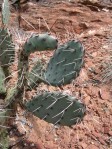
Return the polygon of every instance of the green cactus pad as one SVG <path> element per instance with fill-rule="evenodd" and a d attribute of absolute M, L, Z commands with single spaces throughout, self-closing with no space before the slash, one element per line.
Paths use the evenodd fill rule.
<path fill-rule="evenodd" d="M 26 106 L 27 110 L 31 112 L 36 116 L 50 123 L 62 125 L 70 126 L 75 124 L 81 121 L 83 118 L 84 117 L 86 108 L 85 108 L 84 104 L 79 101 L 74 97 L 70 96 L 57 92 L 51 93 L 48 92 L 44 93 L 35 97 L 30 101 L 26 104 Z"/>
<path fill-rule="evenodd" d="M 55 52 L 53 56 L 50 60 L 49 65 L 48 63 L 47 69 L 45 73 L 45 80 L 50 84 L 54 86 L 59 86 L 67 84 L 71 82 L 71 80 L 76 78 L 77 77 L 78 77 L 80 71 L 83 64 L 84 50 L 83 46 L 82 45 L 79 41 L 76 41 L 72 40 L 65 44 L 60 46 Z"/>
<path fill-rule="evenodd" d="M 4 109 L 2 109 L 1 104 L 0 102 L 0 149 L 8 149 L 9 143 L 8 133 L 6 127 L 7 127 L 9 126 L 5 126 L 7 119 L 8 115 L 8 111 Z M 1 103 L 1 99 L 0 101 Z"/>
<path fill-rule="evenodd" d="M 17 92 L 17 87 L 15 86 L 16 87 L 12 87 L 7 89 L 7 93 L 5 99 L 5 100 L 8 104 L 9 101 L 11 104 L 11 98 L 15 97 L 15 95 Z"/>
<path fill-rule="evenodd" d="M 5 80 L 5 75 L 1 66 L 0 67 L 0 94 L 5 94 L 6 93 Z"/>
<path fill-rule="evenodd" d="M 34 35 L 28 39 L 28 42 L 27 40 L 24 46 L 25 53 L 28 55 L 33 52 L 38 51 L 53 50 L 57 48 L 57 46 L 58 42 L 56 38 L 46 33 L 47 34 L 42 34 Z"/>
<path fill-rule="evenodd" d="M 0 109 L 0 125 L 4 125 L 5 120 L 6 120 L 7 111 L 5 110 Z"/>
<path fill-rule="evenodd" d="M 37 84 L 41 82 L 43 78 L 44 70 L 44 65 L 41 61 L 37 61 L 37 62 L 34 66 L 30 72 L 28 76 L 28 79 L 29 83 L 28 81 L 29 88 L 35 88 L 33 87 L 37 86 Z"/>
<path fill-rule="evenodd" d="M 10 65 L 10 62 L 11 64 L 14 60 L 15 54 L 14 44 L 13 44 L 11 36 L 7 29 L 0 29 L 0 64 L 3 66 Z"/>
<path fill-rule="evenodd" d="M 8 0 L 4 0 L 2 6 L 2 21 L 3 25 L 7 25 L 9 23 L 10 15 L 10 10 L 9 1 Z"/>

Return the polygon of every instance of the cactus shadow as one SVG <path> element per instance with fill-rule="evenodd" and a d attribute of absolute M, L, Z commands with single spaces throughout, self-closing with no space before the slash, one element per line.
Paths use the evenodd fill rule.
<path fill-rule="evenodd" d="M 11 126 L 11 128 L 9 130 L 9 134 L 11 134 L 11 136 L 9 137 L 13 138 L 11 137 L 16 138 L 17 138 L 17 141 L 11 142 L 8 148 L 9 149 L 43 149 L 38 145 L 40 144 L 29 141 L 26 137 L 25 139 L 25 134 L 20 133 L 16 125 L 15 125 Z"/>

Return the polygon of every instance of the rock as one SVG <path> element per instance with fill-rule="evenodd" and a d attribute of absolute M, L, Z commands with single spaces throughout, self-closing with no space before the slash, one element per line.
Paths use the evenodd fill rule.
<path fill-rule="evenodd" d="M 88 146 L 88 149 L 99 149 L 99 147 L 95 146 L 97 145 L 92 144 Z"/>
<path fill-rule="evenodd" d="M 109 134 L 110 127 L 109 126 L 105 124 L 104 127 L 104 132 L 105 134 Z"/>
<path fill-rule="evenodd" d="M 111 98 L 109 90 L 108 90 L 103 87 L 99 90 L 99 93 L 102 99 L 107 100 L 109 100 Z"/>
<path fill-rule="evenodd" d="M 98 97 L 98 93 L 99 89 L 98 87 L 95 87 L 91 85 L 89 85 L 89 88 L 87 92 L 90 96 L 94 98 Z"/>
<path fill-rule="evenodd" d="M 112 130 L 110 130 L 109 133 L 110 136 L 112 136 Z"/>
<path fill-rule="evenodd" d="M 103 8 L 102 11 L 107 12 L 109 12 L 109 10 L 105 8 Z"/>
<path fill-rule="evenodd" d="M 92 57 L 96 57 L 98 54 L 98 52 L 94 52 L 90 55 L 92 55 Z"/>
<path fill-rule="evenodd" d="M 84 142 L 82 142 L 81 145 L 83 149 L 86 149 L 88 145 Z"/>
<path fill-rule="evenodd" d="M 95 139 L 98 139 L 102 137 L 101 134 L 94 131 L 92 134 L 97 138 Z"/>
<path fill-rule="evenodd" d="M 104 139 L 102 138 L 100 138 L 98 139 L 101 144 L 106 145 L 107 145 Z"/>
<path fill-rule="evenodd" d="M 80 74 L 79 78 L 81 82 L 83 82 L 89 79 L 87 72 L 85 69 L 82 69 L 80 73 Z"/>
<path fill-rule="evenodd" d="M 104 127 L 104 133 L 107 134 L 109 133 L 109 127 Z"/>
<path fill-rule="evenodd" d="M 63 93 L 64 94 L 72 95 L 71 91 L 69 90 L 64 90 Z"/>
<path fill-rule="evenodd" d="M 91 98 L 90 96 L 87 96 L 84 100 L 85 105 L 89 105 Z"/>

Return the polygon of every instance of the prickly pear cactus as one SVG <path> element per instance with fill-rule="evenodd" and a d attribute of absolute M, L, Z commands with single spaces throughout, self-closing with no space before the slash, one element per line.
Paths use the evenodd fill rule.
<path fill-rule="evenodd" d="M 5 94 L 6 93 L 5 80 L 5 75 L 1 66 L 0 67 L 0 94 Z"/>
<path fill-rule="evenodd" d="M 29 74 L 28 77 L 29 82 L 28 83 L 30 89 L 35 88 L 33 87 L 37 86 L 37 84 L 41 82 L 43 78 L 44 73 L 45 69 L 44 71 L 45 68 L 44 65 L 41 61 L 37 61 L 37 62 L 32 69 Z"/>
<path fill-rule="evenodd" d="M 33 52 L 38 51 L 53 50 L 57 48 L 57 44 L 58 42 L 56 38 L 46 33 L 47 34 L 42 34 L 34 35 L 28 39 L 28 42 L 27 40 L 24 46 L 25 53 L 28 55 Z"/>
<path fill-rule="evenodd" d="M 0 29 L 0 65 L 5 66 L 7 66 L 8 64 L 8 66 L 14 61 L 15 53 L 14 45 L 12 41 L 12 38 L 10 34 L 7 29 Z"/>
<path fill-rule="evenodd" d="M 60 93 L 55 93 L 57 92 L 51 93 L 47 92 L 33 98 L 33 100 L 29 101 L 26 105 L 27 110 L 31 112 L 36 116 L 50 123 L 62 125 L 70 126 L 75 124 L 81 121 L 83 118 L 85 114 L 85 109 L 86 109 L 84 105 L 74 97 L 70 96 Z"/>
<path fill-rule="evenodd" d="M 2 21 L 3 25 L 8 25 L 10 16 L 10 12 L 9 1 L 7 0 L 3 0 L 2 9 Z"/>
<path fill-rule="evenodd" d="M 80 71 L 83 64 L 84 50 L 83 46 L 82 45 L 79 41 L 72 40 L 65 44 L 60 46 L 55 52 L 52 58 L 51 58 L 46 71 L 45 74 L 45 80 L 50 84 L 54 86 L 59 86 L 64 85 L 70 83 L 71 80 L 76 78 L 77 77 L 78 77 Z"/>
<path fill-rule="evenodd" d="M 4 125 L 6 121 L 8 116 L 7 115 L 7 110 L 3 109 L 2 107 L 4 103 L 4 99 L 3 102 L 0 98 L 0 149 L 7 149 L 9 144 L 8 134 L 6 128 L 6 126 Z"/>
<path fill-rule="evenodd" d="M 7 111 L 2 109 L 0 106 L 0 108 L 0 125 L 4 126 L 4 122 L 5 122 Z M 1 102 L 2 100 L 0 101 L 0 105 L 3 104 Z"/>
<path fill-rule="evenodd" d="M 8 132 L 4 129 L 5 130 L 0 130 L 0 149 L 8 149 L 9 145 L 9 141 Z M 2 137 L 1 138 L 1 136 L 2 136 Z"/>

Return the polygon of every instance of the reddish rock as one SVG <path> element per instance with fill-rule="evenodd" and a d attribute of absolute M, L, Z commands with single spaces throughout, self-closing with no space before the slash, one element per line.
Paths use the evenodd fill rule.
<path fill-rule="evenodd" d="M 83 149 L 86 149 L 88 145 L 84 142 L 81 142 L 81 145 Z"/>
<path fill-rule="evenodd" d="M 104 126 L 104 133 L 107 134 L 109 133 L 110 128 L 108 126 Z"/>
<path fill-rule="evenodd" d="M 51 141 L 53 138 L 53 136 L 52 135 L 48 135 L 48 133 L 45 137 L 46 142 L 47 141 Z"/>
<path fill-rule="evenodd" d="M 78 79 L 80 82 L 80 83 L 84 83 L 83 82 L 89 79 L 87 72 L 87 70 L 83 68 L 80 73 L 80 75 Z"/>
<path fill-rule="evenodd" d="M 104 139 L 102 138 L 100 138 L 98 139 L 101 144 L 106 145 L 107 145 Z"/>
<path fill-rule="evenodd" d="M 99 149 L 99 147 L 95 146 L 97 145 L 91 144 L 90 144 L 87 149 Z"/>
<path fill-rule="evenodd" d="M 98 52 L 94 52 L 90 55 L 92 55 L 92 57 L 96 57 L 98 54 Z"/>
<path fill-rule="evenodd" d="M 88 95 L 84 100 L 85 105 L 88 105 L 91 99 L 90 95 L 89 97 Z"/>
<path fill-rule="evenodd" d="M 57 145 L 52 141 L 47 141 L 44 146 L 45 148 L 46 149 L 57 149 Z"/>
<path fill-rule="evenodd" d="M 110 136 L 112 136 L 112 130 L 110 130 L 109 133 Z"/>
<path fill-rule="evenodd" d="M 91 133 L 97 138 L 97 139 L 102 137 L 101 134 L 94 131 L 94 132 Z"/>
<path fill-rule="evenodd" d="M 89 85 L 87 92 L 89 95 L 95 98 L 98 97 L 98 93 L 99 89 L 98 87 L 95 87 L 91 85 Z"/>
<path fill-rule="evenodd" d="M 110 93 L 109 90 L 105 89 L 107 88 L 102 87 L 99 92 L 102 99 L 107 100 L 111 99 Z"/>

